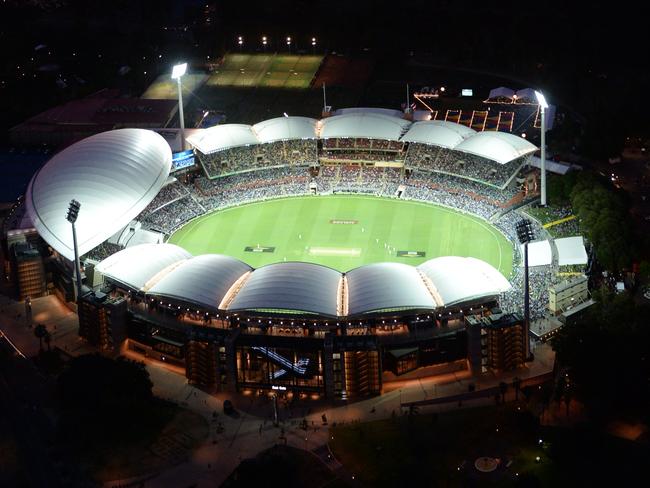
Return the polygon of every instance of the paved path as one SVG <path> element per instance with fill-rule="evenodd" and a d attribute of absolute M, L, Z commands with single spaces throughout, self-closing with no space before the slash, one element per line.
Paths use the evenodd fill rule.
<path fill-rule="evenodd" d="M 454 401 L 432 402 L 419 408 L 420 413 L 437 412 L 459 408 L 456 400 L 462 395 L 462 407 L 493 404 L 493 396 L 466 398 L 471 383 L 477 391 L 494 389 L 502 381 L 511 384 L 514 376 L 523 380 L 552 372 L 554 355 L 549 345 L 541 345 L 534 350 L 536 360 L 520 370 L 499 376 L 491 374 L 473 377 L 466 371 L 459 371 L 431 377 L 400 380 L 385 384 L 383 395 L 354 403 L 339 406 L 307 401 L 298 402 L 297 406 L 279 407 L 281 422 L 277 428 L 271 424 L 272 404 L 268 396 L 261 397 L 221 393 L 211 394 L 189 385 L 179 369 L 158 361 L 147 360 L 146 364 L 154 385 L 154 394 L 201 414 L 210 422 L 210 434 L 206 442 L 193 453 L 188 461 L 168 469 L 143 483 L 145 487 L 218 487 L 243 459 L 254 457 L 260 452 L 277 444 L 282 443 L 312 452 L 320 459 L 330 438 L 329 426 L 387 418 L 405 413 L 404 404 L 451 397 Z M 53 335 L 52 346 L 57 346 L 73 355 L 93 351 L 77 335 L 77 317 L 61 304 L 55 296 L 33 300 L 34 323 L 44 323 Z M 24 322 L 24 304 L 3 299 L 1 328 L 27 357 L 38 353 L 38 341 Z M 324 464 L 352 483 L 351 475 L 335 459 Z M 223 415 L 223 402 L 229 398 L 237 408 L 238 416 Z M 305 417 L 309 429 L 302 430 L 299 423 Z M 323 425 L 322 415 L 326 416 L 329 425 Z M 105 486 L 118 486 L 116 481 Z M 142 356 L 134 355 L 134 359 L 142 360 Z"/>

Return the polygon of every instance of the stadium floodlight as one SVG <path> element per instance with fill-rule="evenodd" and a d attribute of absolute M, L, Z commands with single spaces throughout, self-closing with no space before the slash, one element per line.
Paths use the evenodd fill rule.
<path fill-rule="evenodd" d="M 527 360 L 530 356 L 529 343 L 530 319 L 529 278 L 528 251 L 528 244 L 535 239 L 535 233 L 530 221 L 526 219 L 523 219 L 516 224 L 516 231 L 518 238 L 524 249 L 524 333 L 525 337 L 524 342 L 524 349 Z"/>
<path fill-rule="evenodd" d="M 77 290 L 77 299 L 81 299 L 82 287 L 80 265 L 75 223 L 76 223 L 81 205 L 77 200 L 73 199 L 69 205 L 68 211 L 66 218 L 71 224 L 72 228 L 74 256 L 75 262 L 75 270 Z"/>
<path fill-rule="evenodd" d="M 544 95 L 539 91 L 535 91 L 535 94 L 538 102 L 540 106 L 541 107 L 545 109 L 548 108 L 548 105 Z"/>
<path fill-rule="evenodd" d="M 541 148 L 540 155 L 541 165 L 540 163 L 541 179 L 541 191 L 540 202 L 541 206 L 547 206 L 546 183 L 546 166 L 545 162 L 546 156 L 545 140 L 546 124 L 545 110 L 548 108 L 548 104 L 543 94 L 539 91 L 534 91 L 539 104 L 541 121 L 541 129 L 540 144 Z"/>
<path fill-rule="evenodd" d="M 177 80 L 178 94 L 178 99 L 179 115 L 181 134 L 181 151 L 185 151 L 185 131 L 184 118 L 182 96 L 182 89 L 181 80 L 182 76 L 186 73 L 187 69 L 187 63 L 184 63 L 173 66 L 171 78 Z"/>
<path fill-rule="evenodd" d="M 174 79 L 178 79 L 183 76 L 186 72 L 187 68 L 187 63 L 184 63 L 173 66 L 171 78 Z"/>

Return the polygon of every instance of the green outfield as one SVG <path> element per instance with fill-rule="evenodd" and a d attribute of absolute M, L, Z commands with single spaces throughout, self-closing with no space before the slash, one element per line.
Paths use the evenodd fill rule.
<path fill-rule="evenodd" d="M 309 87 L 324 57 L 313 55 L 249 54 L 226 54 L 222 64 L 212 73 L 207 81 L 208 86 L 262 87 L 277 88 L 293 88 L 304 89 Z"/>
<path fill-rule="evenodd" d="M 434 257 L 451 255 L 476 257 L 493 265 L 508 277 L 512 271 L 513 251 L 511 244 L 498 230 L 480 219 L 439 206 L 421 203 L 363 196 L 316 196 L 287 198 L 249 204 L 205 215 L 190 222 L 172 235 L 168 241 L 186 249 L 193 254 L 218 253 L 236 257 L 255 267 L 282 261 L 302 261 L 318 263 L 343 271 L 368 263 L 390 261 L 416 265 Z"/>

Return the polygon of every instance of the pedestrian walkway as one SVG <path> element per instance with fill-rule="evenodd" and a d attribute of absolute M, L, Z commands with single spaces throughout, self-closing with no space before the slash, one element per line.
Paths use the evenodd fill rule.
<path fill-rule="evenodd" d="M 267 395 L 262 396 L 206 392 L 189 384 L 180 370 L 165 363 L 149 360 L 144 361 L 153 383 L 154 394 L 204 416 L 210 424 L 210 434 L 205 443 L 192 453 L 190 459 L 143 481 L 141 485 L 148 488 L 178 486 L 217 487 L 229 476 L 243 459 L 254 457 L 260 452 L 280 443 L 312 452 L 329 468 L 344 477 L 353 476 L 333 460 L 321 459 L 330 439 L 329 426 L 390 418 L 407 412 L 404 406 L 412 403 L 465 395 L 472 387 L 475 391 L 492 390 L 503 381 L 510 385 L 515 377 L 525 381 L 551 373 L 555 355 L 548 344 L 540 344 L 534 350 L 535 360 L 519 370 L 500 375 L 487 374 L 476 377 L 465 371 L 457 371 L 432 377 L 390 381 L 382 395 L 340 406 L 317 402 L 280 406 L 280 423 L 275 427 L 272 422 L 272 403 Z M 77 337 L 78 325 L 76 315 L 63 306 L 55 296 L 33 300 L 34 323 L 44 323 L 53 336 L 53 344 L 73 355 L 94 351 Z M 38 351 L 38 342 L 24 320 L 24 304 L 5 300 L 2 304 L 2 330 L 26 356 L 34 356 Z M 460 407 L 457 402 L 439 401 L 419 408 L 421 413 L 445 411 Z M 463 407 L 493 403 L 493 398 L 479 395 L 461 402 Z M 223 414 L 223 402 L 231 399 L 238 415 L 230 416 Z M 300 424 L 306 418 L 307 430 Z M 115 481 L 105 486 L 114 486 L 121 481 Z M 137 354 L 134 359 L 143 360 Z"/>

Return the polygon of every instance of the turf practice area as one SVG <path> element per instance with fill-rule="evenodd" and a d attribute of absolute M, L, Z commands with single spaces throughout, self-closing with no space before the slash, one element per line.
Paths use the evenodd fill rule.
<path fill-rule="evenodd" d="M 364 264 L 389 261 L 416 265 L 434 257 L 451 255 L 476 257 L 493 265 L 508 277 L 512 270 L 513 252 L 511 244 L 496 228 L 479 219 L 439 206 L 421 203 L 363 196 L 310 196 L 287 198 L 249 204 L 205 215 L 192 221 L 173 234 L 169 241 L 186 249 L 193 254 L 216 253 L 229 255 L 240 259 L 255 267 L 282 261 L 303 261 L 323 264 L 341 271 L 346 271 Z"/>
<path fill-rule="evenodd" d="M 227 54 L 222 64 L 213 72 L 208 80 L 206 85 L 224 86 L 284 88 L 296 88 L 301 89 L 308 88 L 324 57 L 315 55 L 248 54 Z"/>

